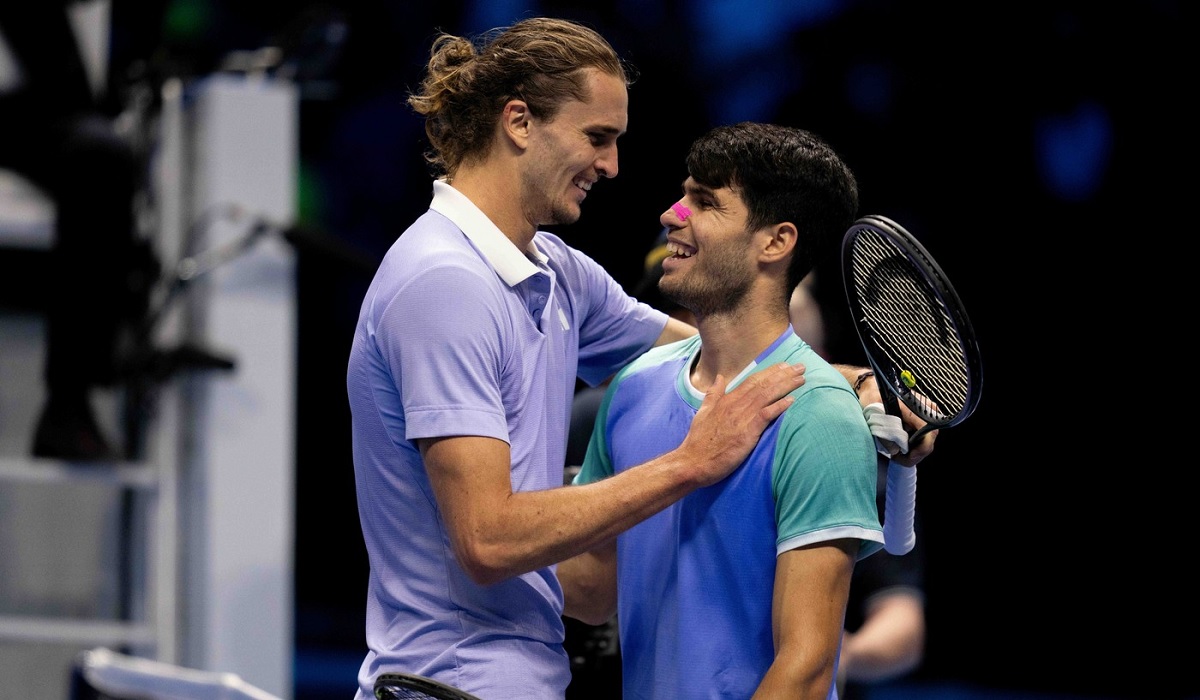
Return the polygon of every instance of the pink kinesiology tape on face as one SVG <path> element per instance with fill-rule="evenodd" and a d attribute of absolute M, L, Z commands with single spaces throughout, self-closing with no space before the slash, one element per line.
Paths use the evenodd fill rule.
<path fill-rule="evenodd" d="M 681 221 L 686 221 L 691 216 L 692 212 L 685 206 L 678 202 L 677 202 L 670 207 L 677 215 Z"/>

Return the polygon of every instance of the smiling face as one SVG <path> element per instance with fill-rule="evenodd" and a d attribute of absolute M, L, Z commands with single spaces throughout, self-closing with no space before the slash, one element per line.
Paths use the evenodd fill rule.
<path fill-rule="evenodd" d="M 628 96 L 624 79 L 589 67 L 585 72 L 590 97 L 587 101 L 571 100 L 564 103 L 551 121 L 533 121 L 525 167 L 521 173 L 523 208 L 527 219 L 532 226 L 573 223 L 580 218 L 582 203 L 591 187 L 602 177 L 616 177 L 618 170 L 617 138 L 626 131 L 628 122 Z"/>
<path fill-rule="evenodd" d="M 754 248 L 751 243 L 755 233 L 748 228 L 748 209 L 736 189 L 727 187 L 714 189 L 702 185 L 689 178 L 684 182 L 684 197 L 660 216 L 660 221 L 668 230 L 668 249 L 671 254 L 663 260 L 663 275 L 659 283 L 660 292 L 691 311 L 699 318 L 734 311 L 750 290 L 757 273 Z M 681 215 L 686 210 L 686 219 Z"/>

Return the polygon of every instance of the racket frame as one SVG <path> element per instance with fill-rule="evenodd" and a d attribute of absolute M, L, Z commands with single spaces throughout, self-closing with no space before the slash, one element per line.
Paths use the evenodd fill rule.
<path fill-rule="evenodd" d="M 960 297 L 944 272 L 926 248 L 909 232 L 893 220 L 880 215 L 867 215 L 860 218 L 847 230 L 842 242 L 842 266 L 844 287 L 854 326 L 877 382 L 886 413 L 900 416 L 898 400 L 902 402 L 927 424 L 909 436 L 914 441 L 926 432 L 959 424 L 973 413 L 980 399 L 982 384 L 982 369 L 981 356 L 975 332 Z M 924 283 L 926 293 L 931 296 L 953 324 L 965 368 L 966 396 L 962 407 L 944 418 L 932 414 L 903 380 L 902 369 L 886 359 L 888 354 L 881 348 L 865 318 L 859 295 L 859 284 L 854 269 L 854 255 L 860 236 L 868 232 L 885 239 L 909 268 L 916 271 Z"/>
<path fill-rule="evenodd" d="M 476 696 L 430 678 L 413 674 L 397 672 L 389 672 L 378 675 L 373 686 L 373 694 L 377 700 L 398 700 L 402 699 L 417 700 L 425 699 L 432 700 L 481 700 Z M 396 695 L 391 693 L 389 689 L 395 689 L 415 691 L 422 695 Z"/>

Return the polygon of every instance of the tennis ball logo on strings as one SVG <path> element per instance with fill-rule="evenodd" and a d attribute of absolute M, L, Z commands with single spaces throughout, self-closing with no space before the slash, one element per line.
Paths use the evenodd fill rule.
<path fill-rule="evenodd" d="M 900 379 L 905 386 L 910 389 L 914 388 L 916 384 L 916 379 L 910 370 L 902 370 L 900 374 Z"/>

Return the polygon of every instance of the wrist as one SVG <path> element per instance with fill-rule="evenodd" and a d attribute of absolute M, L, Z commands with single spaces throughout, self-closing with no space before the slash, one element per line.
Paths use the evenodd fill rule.
<path fill-rule="evenodd" d="M 859 374 L 853 383 L 852 387 L 857 396 L 861 394 L 861 390 L 864 383 L 869 379 L 875 376 L 875 372 L 868 370 Z"/>

